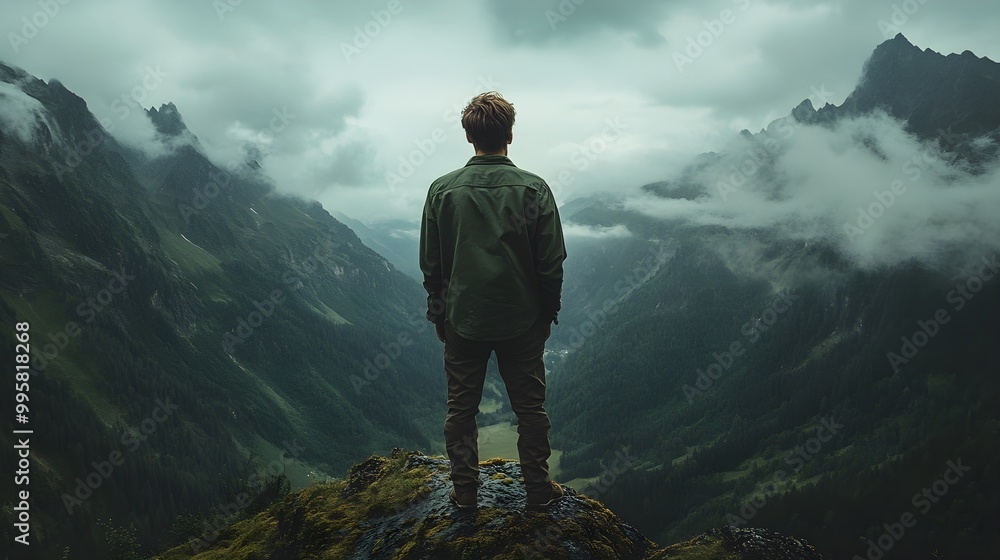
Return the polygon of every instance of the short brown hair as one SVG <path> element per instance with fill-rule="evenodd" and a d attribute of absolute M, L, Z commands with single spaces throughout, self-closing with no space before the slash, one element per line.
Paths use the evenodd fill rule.
<path fill-rule="evenodd" d="M 461 122 L 463 127 L 468 134 L 477 150 L 488 152 L 498 152 L 502 150 L 510 136 L 515 119 L 515 110 L 512 104 L 508 103 L 498 92 L 493 91 L 480 94 L 473 98 L 463 110 Z"/>

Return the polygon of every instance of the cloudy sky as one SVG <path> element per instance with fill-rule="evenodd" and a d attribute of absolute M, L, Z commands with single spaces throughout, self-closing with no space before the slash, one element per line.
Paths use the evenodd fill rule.
<path fill-rule="evenodd" d="M 667 177 L 694 153 L 721 148 L 739 129 L 758 130 L 806 98 L 838 104 L 850 93 L 870 52 L 889 35 L 901 30 L 915 45 L 946 53 L 968 51 L 1000 61 L 1000 44 L 995 40 L 1000 6 L 993 0 L 723 0 L 697 1 L 524 0 L 486 1 L 406 0 L 265 2 L 261 0 L 203 0 L 180 3 L 145 0 L 9 0 L 0 4 L 0 20 L 5 36 L 0 59 L 43 79 L 58 79 L 85 99 L 96 116 L 110 118 L 120 139 L 135 142 L 148 135 L 147 123 L 130 99 L 148 108 L 173 101 L 212 159 L 224 164 L 251 145 L 282 190 L 298 193 L 364 221 L 416 217 L 431 180 L 463 164 L 472 153 L 458 122 L 460 109 L 474 93 L 495 88 L 513 102 L 518 112 L 510 155 L 515 163 L 560 184 L 556 194 L 563 201 L 602 190 L 619 191 Z"/>

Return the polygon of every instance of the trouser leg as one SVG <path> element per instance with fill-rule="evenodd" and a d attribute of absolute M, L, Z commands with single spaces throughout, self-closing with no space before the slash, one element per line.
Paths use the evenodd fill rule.
<path fill-rule="evenodd" d="M 478 485 L 479 465 L 477 440 L 478 432 L 476 421 L 483 390 L 488 361 L 492 348 L 487 344 L 466 339 L 459 335 L 446 322 L 444 359 L 448 390 L 448 412 L 445 422 L 444 434 L 447 454 L 451 463 L 453 484 L 458 492 L 466 492 L 476 489 Z"/>
<path fill-rule="evenodd" d="M 507 389 L 512 408 L 518 419 L 518 452 L 526 488 L 529 493 L 545 491 L 549 486 L 548 462 L 551 452 L 549 439 L 550 421 L 544 408 L 545 392 L 545 370 L 543 358 L 546 324 L 540 320 L 525 333 L 514 339 L 497 344 L 496 349 L 499 370 Z"/>

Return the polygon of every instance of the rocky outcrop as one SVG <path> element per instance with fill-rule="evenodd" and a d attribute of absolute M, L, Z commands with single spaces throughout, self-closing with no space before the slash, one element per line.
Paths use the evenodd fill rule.
<path fill-rule="evenodd" d="M 266 511 L 221 531 L 211 542 L 196 540 L 162 554 L 159 559 L 282 559 L 305 558 L 395 560 L 482 559 L 527 559 L 605 560 L 614 559 L 654 560 L 666 558 L 820 560 L 820 555 L 804 541 L 761 529 L 717 528 L 684 543 L 663 548 L 655 544 L 599 502 L 568 488 L 568 495 L 543 513 L 524 512 L 525 495 L 518 463 L 501 458 L 482 462 L 478 509 L 472 512 L 460 511 L 449 502 L 448 460 L 397 450 L 389 457 L 374 456 L 350 469 L 347 478 L 315 485 L 289 495 Z"/>

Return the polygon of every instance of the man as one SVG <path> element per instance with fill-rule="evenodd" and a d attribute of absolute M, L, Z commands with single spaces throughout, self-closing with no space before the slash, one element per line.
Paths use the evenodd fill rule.
<path fill-rule="evenodd" d="M 427 319 L 435 324 L 437 335 L 445 344 L 444 358 L 448 389 L 448 412 L 445 424 L 445 442 L 452 469 L 452 501 L 460 508 L 476 508 L 479 471 L 476 422 L 490 354 L 496 352 L 499 370 L 518 421 L 518 452 L 527 493 L 526 509 L 542 511 L 565 494 L 562 487 L 549 479 L 547 462 L 551 451 L 548 435 L 550 423 L 544 408 L 545 388 L 544 346 L 560 307 L 565 248 L 557 208 L 547 183 L 536 175 L 517 168 L 507 156 L 515 114 L 514 107 L 494 91 L 475 96 L 462 113 L 462 125 L 476 153 L 465 166 L 432 182 L 423 211 L 420 244 L 420 263 L 428 296 Z"/>

